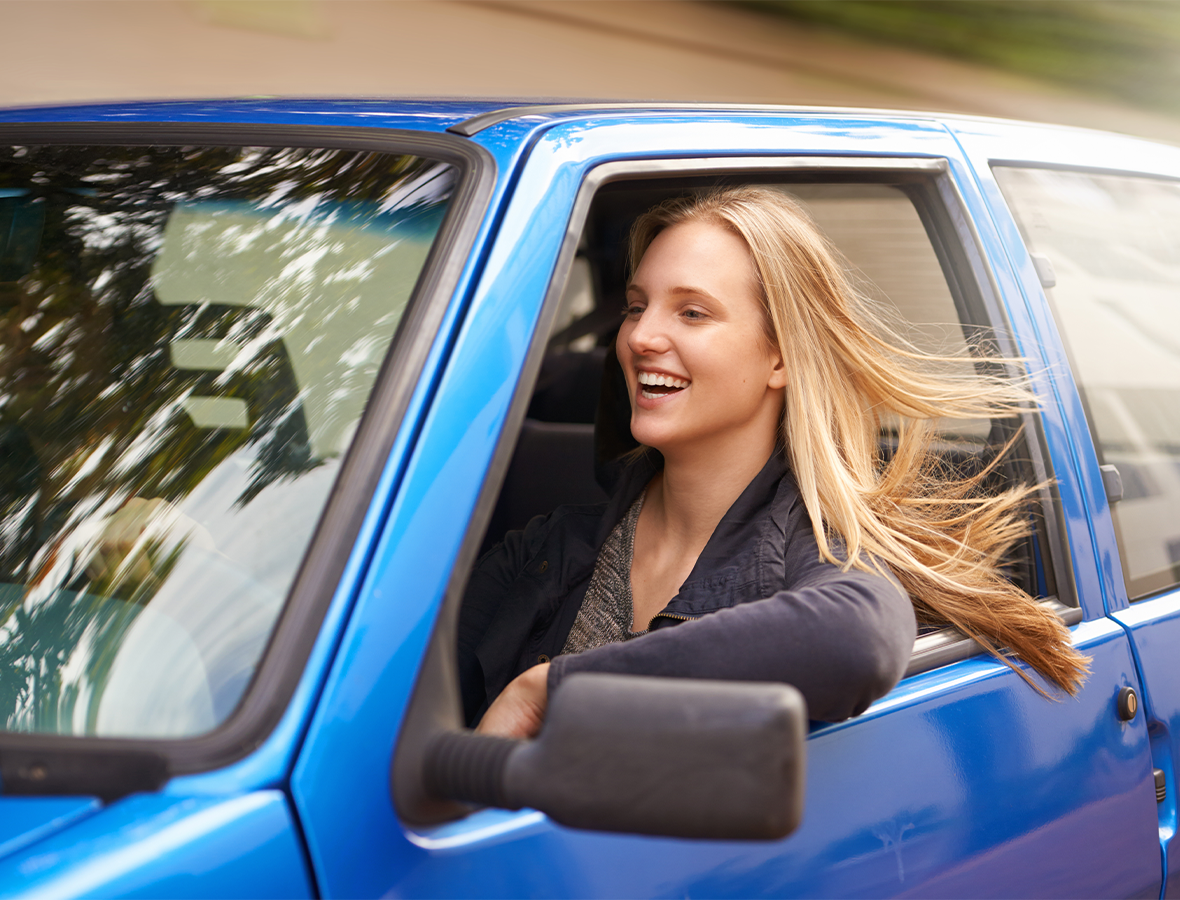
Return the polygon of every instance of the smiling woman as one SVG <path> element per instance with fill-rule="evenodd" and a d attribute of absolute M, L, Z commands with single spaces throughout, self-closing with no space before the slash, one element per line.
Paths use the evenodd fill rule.
<path fill-rule="evenodd" d="M 1087 665 L 1054 613 L 1038 604 L 1003 572 L 998 561 L 1027 533 L 1023 509 L 1030 487 L 984 490 L 993 464 L 969 474 L 948 469 L 930 450 L 938 420 L 1009 416 L 1029 406 L 1021 384 L 977 372 L 975 358 L 925 354 L 885 328 L 853 289 L 835 252 L 797 204 L 774 189 L 740 188 L 667 202 L 640 217 L 630 236 L 633 269 L 616 349 L 631 408 L 630 431 L 642 448 L 631 455 L 606 508 L 564 508 L 506 537 L 472 574 L 460 625 L 459 649 L 467 716 L 486 733 L 520 737 L 538 732 L 549 694 L 569 674 L 586 671 L 792 683 L 804 693 L 812 719 L 834 721 L 856 715 L 893 686 L 906 669 L 916 621 L 954 625 L 993 652 L 1007 646 L 1049 682 L 1069 692 L 1079 685 Z M 888 424 L 896 443 L 887 459 L 879 436 Z"/>

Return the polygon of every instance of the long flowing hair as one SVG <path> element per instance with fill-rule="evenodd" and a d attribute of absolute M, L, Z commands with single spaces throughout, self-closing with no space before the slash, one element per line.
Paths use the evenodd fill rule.
<path fill-rule="evenodd" d="M 1074 694 L 1088 671 L 1088 660 L 1073 647 L 1070 634 L 1058 616 L 1007 578 L 1001 569 L 1011 548 L 1030 532 L 1028 501 L 1037 486 L 1017 485 L 991 492 L 984 486 L 1015 438 L 987 468 L 968 475 L 956 472 L 931 450 L 940 419 L 1012 417 L 1037 405 L 1023 380 L 998 374 L 999 366 L 979 366 L 979 356 L 937 356 L 919 351 L 853 285 L 840 256 L 798 203 L 773 188 L 741 187 L 667 201 L 639 217 L 631 232 L 630 257 L 633 270 L 654 238 L 667 227 L 694 220 L 720 225 L 740 237 L 751 251 L 766 315 L 768 341 L 780 351 L 788 373 L 782 435 L 790 466 L 798 483 L 822 556 L 833 563 L 870 570 L 887 565 L 909 593 L 920 622 L 953 625 L 1013 668 L 1036 689 L 1044 691 L 1008 657 L 1016 656 L 1054 685 Z M 881 449 L 881 431 L 887 425 L 897 446 L 887 461 Z"/>

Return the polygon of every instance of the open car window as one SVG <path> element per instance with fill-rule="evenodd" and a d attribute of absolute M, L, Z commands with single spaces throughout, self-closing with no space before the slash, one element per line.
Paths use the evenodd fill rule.
<path fill-rule="evenodd" d="M 456 182 L 454 167 L 426 158 L 347 150 L 258 147 L 15 146 L 0 151 L 0 727 L 8 731 L 146 738 L 193 736 L 211 731 L 232 713 L 253 677 L 448 206 Z"/>
<path fill-rule="evenodd" d="M 610 480 L 603 466 L 635 446 L 629 435 L 630 411 L 620 373 L 613 375 L 613 340 L 621 319 L 627 275 L 626 246 L 630 224 L 639 214 L 664 199 L 694 189 L 694 185 L 650 187 L 631 181 L 606 185 L 591 204 L 556 314 L 551 336 L 506 479 L 483 544 L 486 551 L 510 529 L 524 527 L 532 516 L 545 514 L 562 504 L 604 501 Z M 884 310 L 900 334 L 921 352 L 961 357 L 971 353 L 969 337 L 986 337 L 991 332 L 980 300 L 964 287 L 971 273 L 948 274 L 958 264 L 945 248 L 956 236 L 944 234 L 937 243 L 930 233 L 949 230 L 931 211 L 931 200 L 912 184 L 809 181 L 771 184 L 801 202 L 846 260 L 851 277 L 867 303 Z M 1021 424 L 1017 419 L 941 421 L 935 448 L 947 465 L 966 475 L 987 466 Z M 1043 534 L 1039 548 L 1032 541 L 1012 555 L 1011 575 L 1036 596 L 1054 596 L 1057 590 L 1052 572 L 1033 558 L 1045 552 Z M 990 481 L 997 489 L 1006 480 L 1042 480 L 1015 459 L 1029 454 L 1016 452 L 1012 464 L 998 469 Z M 892 452 L 891 424 L 886 420 L 880 436 L 883 459 Z"/>
<path fill-rule="evenodd" d="M 586 211 L 535 386 L 480 551 L 486 552 L 508 532 L 565 504 L 601 503 L 607 499 L 619 467 L 613 462 L 636 446 L 629 432 L 630 410 L 622 374 L 614 360 L 613 340 L 621 320 L 627 277 L 627 238 L 635 217 L 667 198 L 716 186 L 718 177 L 610 181 L 598 190 Z M 794 178 L 769 175 L 728 176 L 728 182 L 766 184 L 799 200 L 843 257 L 857 290 L 915 349 L 931 354 L 973 358 L 979 373 L 997 373 L 996 352 L 1015 357 L 989 276 L 974 254 L 973 235 L 960 229 L 947 206 L 947 195 L 927 173 L 898 174 L 895 170 L 875 176 L 828 177 L 819 172 Z M 1081 619 L 1060 540 L 1061 525 L 1035 413 L 1019 416 L 939 421 L 932 449 L 949 475 L 968 476 L 985 472 L 984 490 L 997 492 L 1014 483 L 1042 485 L 1029 508 L 1030 534 L 1015 544 L 1002 565 L 1009 578 L 1071 623 Z M 916 674 L 981 652 L 980 646 L 944 622 L 922 622 L 907 674 Z M 879 436 L 880 459 L 887 462 L 896 447 L 896 423 L 884 418 Z M 1012 450 L 996 462 L 1001 450 L 1011 442 Z"/>

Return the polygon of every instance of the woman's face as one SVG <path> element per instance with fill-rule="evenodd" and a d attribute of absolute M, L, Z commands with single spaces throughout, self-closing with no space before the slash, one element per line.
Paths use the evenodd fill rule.
<path fill-rule="evenodd" d="M 628 288 L 626 316 L 617 340 L 617 354 L 627 381 L 632 410 L 631 428 L 636 441 L 664 452 L 699 449 L 761 449 L 775 441 L 786 379 L 780 355 L 768 345 L 754 264 L 744 242 L 728 230 L 710 223 L 689 222 L 664 229 L 649 246 Z"/>

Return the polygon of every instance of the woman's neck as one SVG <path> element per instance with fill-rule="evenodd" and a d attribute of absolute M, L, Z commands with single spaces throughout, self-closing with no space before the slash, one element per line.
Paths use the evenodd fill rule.
<path fill-rule="evenodd" d="M 733 452 L 736 448 L 728 448 L 722 453 L 666 453 L 664 470 L 650 485 L 645 502 L 645 513 L 651 506 L 652 519 L 663 539 L 679 546 L 702 548 L 728 510 L 765 465 L 775 449 L 771 441 L 767 446 Z"/>

